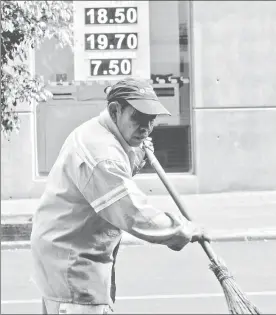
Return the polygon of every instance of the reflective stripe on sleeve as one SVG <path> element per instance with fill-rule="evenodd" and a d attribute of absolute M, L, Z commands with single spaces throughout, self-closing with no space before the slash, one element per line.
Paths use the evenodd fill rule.
<path fill-rule="evenodd" d="M 128 194 L 128 189 L 123 185 L 121 185 L 110 191 L 103 196 L 97 199 L 91 203 L 91 205 L 94 209 L 97 213 L 98 212 L 109 206 L 115 202 L 119 200 Z"/>
<path fill-rule="evenodd" d="M 133 180 L 127 179 L 125 179 L 125 182 L 121 185 L 115 188 L 107 193 L 101 197 L 92 202 L 91 205 L 94 209 L 96 213 L 104 209 L 127 195 L 131 194 L 133 196 L 142 194 Z"/>

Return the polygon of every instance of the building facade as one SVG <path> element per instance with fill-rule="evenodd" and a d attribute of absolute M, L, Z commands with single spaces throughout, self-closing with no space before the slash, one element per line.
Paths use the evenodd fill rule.
<path fill-rule="evenodd" d="M 172 114 L 170 118 L 161 117 L 157 122 L 153 137 L 157 157 L 180 193 L 203 193 L 229 191 L 276 190 L 276 65 L 276 3 L 271 1 L 82 1 L 77 3 L 74 17 L 75 29 L 75 46 L 73 52 L 69 48 L 57 49 L 54 41 L 45 41 L 39 50 L 31 54 L 30 65 L 34 72 L 43 76 L 54 96 L 51 100 L 31 107 L 22 105 L 18 110 L 21 121 L 20 133 L 12 135 L 11 140 L 2 139 L 2 199 L 17 198 L 38 198 L 43 191 L 48 173 L 65 138 L 71 130 L 82 122 L 96 115 L 106 106 L 104 88 L 124 76 L 138 76 L 150 80 L 158 96 Z M 143 191 L 149 194 L 166 193 L 165 188 L 148 164 L 142 174 L 136 175 L 136 181 Z"/>

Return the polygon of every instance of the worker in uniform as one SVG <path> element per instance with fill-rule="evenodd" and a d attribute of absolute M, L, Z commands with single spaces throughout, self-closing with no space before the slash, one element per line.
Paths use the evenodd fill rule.
<path fill-rule="evenodd" d="M 161 104 L 150 84 L 142 80 L 127 78 L 106 89 L 107 97 L 107 108 L 97 116 L 82 124 L 70 133 L 63 145 L 47 179 L 46 187 L 34 216 L 31 243 L 34 271 L 34 279 L 42 294 L 43 314 L 106 314 L 112 312 L 115 300 L 115 263 L 123 230 L 140 239 L 155 244 L 160 244 L 178 252 L 190 242 L 210 240 L 204 230 L 182 217 L 161 211 L 149 203 L 147 197 L 138 187 L 132 177 L 145 165 L 145 147 L 154 150 L 149 136 L 153 129 L 155 118 L 159 115 L 170 115 L 166 108 Z"/>

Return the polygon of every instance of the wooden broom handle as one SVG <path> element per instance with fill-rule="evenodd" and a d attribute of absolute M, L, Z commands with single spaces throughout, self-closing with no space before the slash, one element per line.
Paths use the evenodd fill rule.
<path fill-rule="evenodd" d="M 192 221 L 190 217 L 184 207 L 176 190 L 171 183 L 170 183 L 164 170 L 157 159 L 152 151 L 146 147 L 145 146 L 145 150 L 148 160 L 149 158 L 150 163 L 155 170 L 161 180 L 167 189 L 169 193 L 175 202 L 177 206 L 182 214 L 187 220 Z M 204 241 L 200 242 L 199 242 L 202 247 L 212 263 L 214 263 L 218 264 L 217 256 L 213 250 L 209 242 Z"/>

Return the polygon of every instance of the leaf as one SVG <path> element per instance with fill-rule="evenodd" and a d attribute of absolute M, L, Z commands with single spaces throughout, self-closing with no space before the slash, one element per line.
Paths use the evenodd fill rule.
<path fill-rule="evenodd" d="M 73 38 L 73 4 L 67 1 L 1 1 L 1 61 L 1 91 L 5 91 L 1 95 L 1 129 L 3 133 L 7 135 L 20 128 L 20 120 L 13 110 L 19 100 L 30 104 L 34 101 L 46 100 L 52 96 L 51 92 L 44 88 L 44 81 L 40 78 L 32 78 L 26 63 L 27 53 L 30 47 L 35 48 L 39 46 L 45 38 L 50 38 L 54 36 L 59 39 L 59 46 L 68 45 L 72 48 Z"/>

